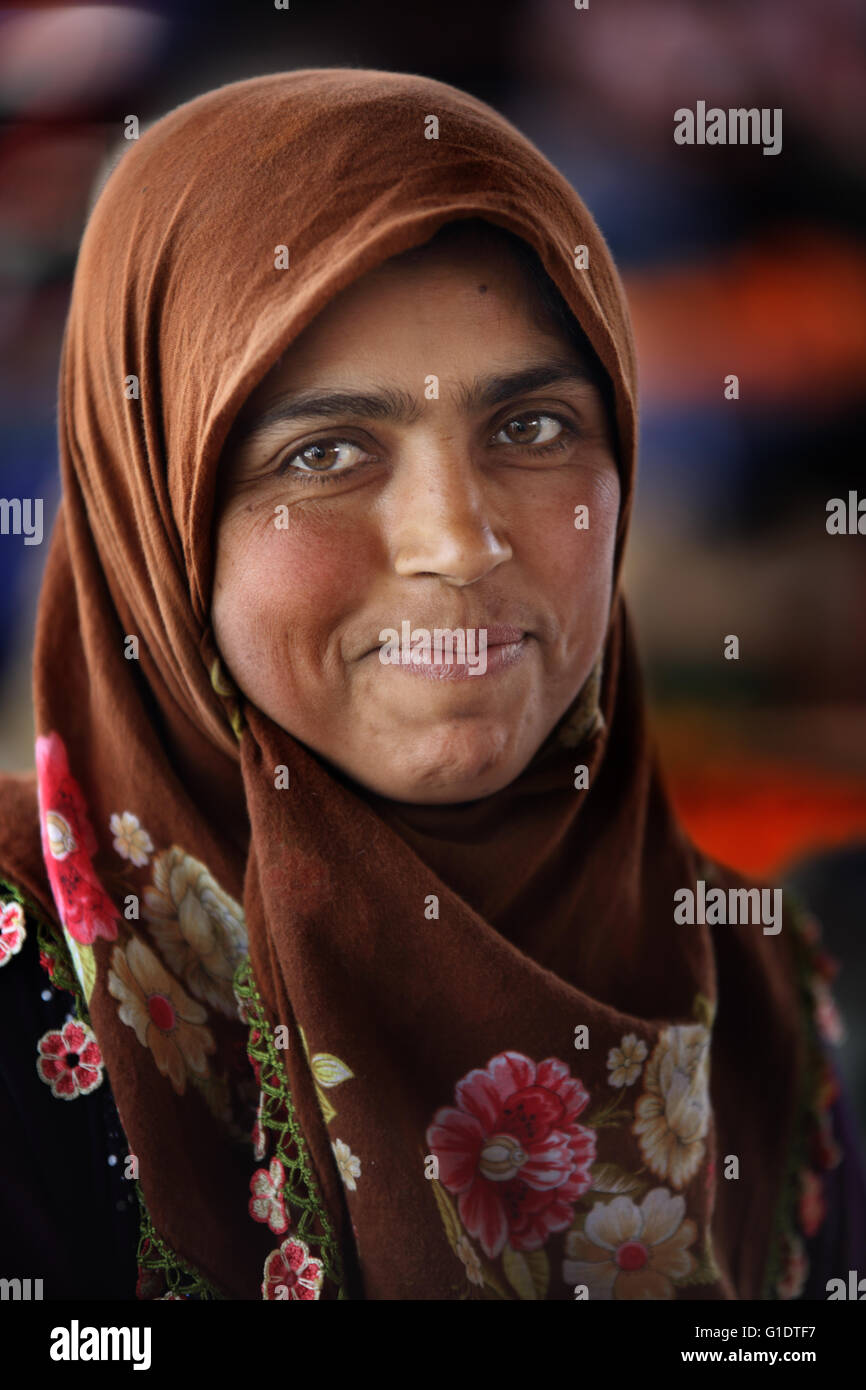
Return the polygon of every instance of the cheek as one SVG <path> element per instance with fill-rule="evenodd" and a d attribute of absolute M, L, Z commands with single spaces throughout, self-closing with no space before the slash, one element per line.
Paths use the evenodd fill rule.
<path fill-rule="evenodd" d="M 552 608 L 564 614 L 577 608 L 586 612 L 589 606 L 604 608 L 610 591 L 619 507 L 619 485 L 616 476 L 605 473 L 578 480 L 566 480 L 547 497 L 540 495 L 536 504 L 528 508 L 520 529 L 523 539 L 523 553 L 533 555 L 532 568 L 541 576 Z M 587 508 L 586 515 L 574 509 Z"/>
<path fill-rule="evenodd" d="M 321 655 L 343 616 L 354 608 L 368 562 L 365 540 L 348 525 L 335 525 L 333 513 L 326 519 L 312 507 L 290 509 L 287 527 L 278 527 L 273 506 L 239 509 L 225 516 L 219 528 L 212 619 L 218 645 L 241 685 L 254 669 L 279 664 L 284 679 L 289 655 L 292 669 Z"/>

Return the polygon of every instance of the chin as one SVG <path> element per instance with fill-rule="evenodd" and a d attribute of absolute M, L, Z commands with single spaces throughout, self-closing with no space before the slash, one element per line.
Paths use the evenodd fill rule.
<path fill-rule="evenodd" d="M 410 749 L 393 776 L 383 779 L 387 787 L 379 793 L 394 800 L 418 804 L 452 804 L 480 799 L 500 791 L 518 776 L 531 756 L 531 748 L 522 757 L 514 745 L 512 731 L 488 727 L 483 731 L 452 728 L 427 740 L 421 739 Z"/>

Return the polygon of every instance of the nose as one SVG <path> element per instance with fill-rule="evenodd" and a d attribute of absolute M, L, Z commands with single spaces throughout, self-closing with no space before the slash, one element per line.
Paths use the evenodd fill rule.
<path fill-rule="evenodd" d="M 395 571 L 402 577 L 437 577 L 458 588 L 477 582 L 511 557 L 512 551 L 499 520 L 494 518 L 491 493 L 468 452 L 445 442 L 429 445 L 414 459 L 405 459 L 393 491 L 389 513 L 392 558 Z"/>

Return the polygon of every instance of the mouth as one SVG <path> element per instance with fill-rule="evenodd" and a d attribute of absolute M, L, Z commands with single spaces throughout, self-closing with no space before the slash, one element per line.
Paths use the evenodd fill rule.
<path fill-rule="evenodd" d="M 460 627 L 449 627 L 445 624 L 436 624 L 423 627 L 419 625 L 411 625 L 405 621 L 401 624 L 401 636 L 405 644 L 411 635 L 422 632 L 428 632 L 431 636 L 437 632 L 463 634 L 466 642 L 474 641 L 476 651 L 482 639 L 488 650 L 495 647 L 508 646 L 518 643 L 533 635 L 527 628 L 510 625 L 497 624 L 488 626 L 483 624 Z M 380 653 L 386 644 L 385 640 L 380 640 L 361 654 L 362 659 L 370 655 Z M 390 631 L 398 632 L 397 628 Z"/>
<path fill-rule="evenodd" d="M 510 668 L 523 658 L 532 635 L 527 629 L 509 624 L 497 624 L 458 628 L 435 627 L 413 628 L 409 622 L 403 621 L 400 636 L 395 629 L 382 629 L 380 643 L 364 655 L 377 656 L 382 666 L 393 666 L 403 673 L 437 681 L 464 680 L 491 675 Z"/>
<path fill-rule="evenodd" d="M 485 629 L 480 627 L 477 631 L 486 631 L 487 635 L 486 640 L 488 649 L 500 646 L 507 646 L 520 642 L 529 635 L 525 629 L 504 625 L 495 625 Z"/>

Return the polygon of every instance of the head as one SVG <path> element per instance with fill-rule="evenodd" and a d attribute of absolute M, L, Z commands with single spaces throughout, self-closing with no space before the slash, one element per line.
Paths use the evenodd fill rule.
<path fill-rule="evenodd" d="M 427 243 L 391 258 L 338 293 L 296 338 L 243 406 L 221 457 L 214 533 L 215 563 L 211 617 L 221 656 L 243 694 L 275 722 L 361 786 L 385 797 L 415 804 L 464 802 L 494 794 L 518 777 L 583 686 L 604 643 L 609 620 L 620 495 L 609 381 L 560 295 L 528 245 L 493 225 L 474 220 L 447 224 Z M 575 525 L 585 506 L 588 526 Z"/>

